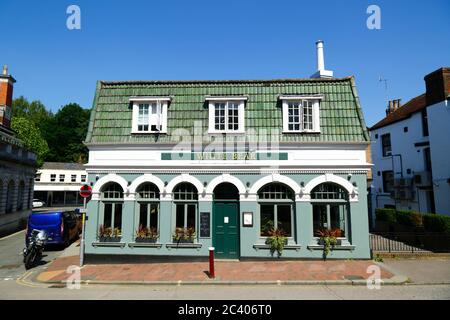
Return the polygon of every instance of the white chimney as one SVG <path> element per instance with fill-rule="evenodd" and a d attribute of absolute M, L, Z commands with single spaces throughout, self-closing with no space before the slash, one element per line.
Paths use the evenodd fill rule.
<path fill-rule="evenodd" d="M 313 78 L 333 78 L 333 71 L 327 70 L 325 70 L 324 56 L 323 47 L 323 42 L 322 40 L 318 40 L 317 42 L 316 40 L 317 61 L 317 72 L 310 77 Z"/>

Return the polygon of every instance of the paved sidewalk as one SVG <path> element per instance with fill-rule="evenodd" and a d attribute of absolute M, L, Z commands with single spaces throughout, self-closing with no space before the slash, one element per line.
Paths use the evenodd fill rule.
<path fill-rule="evenodd" d="M 388 269 L 408 276 L 411 282 L 415 284 L 450 284 L 450 258 L 446 257 L 429 257 L 419 258 L 406 259 L 400 259 L 384 258 L 384 264 Z"/>
<path fill-rule="evenodd" d="M 363 283 L 373 273 L 367 273 L 367 268 L 375 263 L 369 260 L 360 260 L 296 261 L 216 261 L 215 266 L 216 279 L 208 278 L 208 262 L 178 262 L 156 263 L 122 264 L 111 264 L 85 265 L 81 270 L 81 278 L 82 282 L 99 283 L 175 283 L 179 282 L 190 283 L 215 283 L 219 282 L 238 283 L 263 283 L 280 281 L 287 283 L 309 282 L 314 283 L 333 283 L 352 284 L 355 280 Z M 70 276 L 66 271 L 70 265 L 78 265 L 79 261 L 78 256 L 66 256 L 57 259 L 51 263 L 49 267 L 37 276 L 36 280 L 49 283 L 62 283 Z M 395 275 L 381 266 L 381 279 L 390 280 Z"/>

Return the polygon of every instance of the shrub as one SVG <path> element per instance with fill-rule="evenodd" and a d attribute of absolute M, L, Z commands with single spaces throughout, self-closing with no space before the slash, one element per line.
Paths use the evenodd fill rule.
<path fill-rule="evenodd" d="M 431 232 L 443 232 L 450 233 L 450 216 L 441 215 L 437 214 L 424 214 L 423 217 L 423 224 L 426 231 Z"/>
<path fill-rule="evenodd" d="M 416 227 L 421 227 L 422 225 L 422 215 L 418 212 L 402 210 L 398 210 L 397 212 L 396 210 L 396 217 L 397 223 L 398 223 L 405 226 Z"/>
<path fill-rule="evenodd" d="M 395 223 L 397 222 L 396 218 L 395 209 L 378 208 L 374 211 L 376 212 L 376 217 L 377 221 L 382 221 L 390 223 Z"/>

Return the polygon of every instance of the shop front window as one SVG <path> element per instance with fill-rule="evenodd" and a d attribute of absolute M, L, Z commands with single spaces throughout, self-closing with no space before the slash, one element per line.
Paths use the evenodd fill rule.
<path fill-rule="evenodd" d="M 100 241 L 120 241 L 122 234 L 123 195 L 123 191 L 120 185 L 116 183 L 112 182 L 107 184 L 101 191 L 101 199 L 103 210 L 102 214 L 100 218 L 100 223 L 98 235 Z"/>
<path fill-rule="evenodd" d="M 139 212 L 137 227 L 136 232 L 136 241 L 156 242 L 159 236 L 159 203 L 160 195 L 159 190 L 156 185 L 149 183 L 145 183 L 139 187 L 137 191 L 137 197 Z"/>
<path fill-rule="evenodd" d="M 173 197 L 175 205 L 175 228 L 173 236 L 173 241 L 178 242 L 194 242 L 196 238 L 197 210 L 198 193 L 195 187 L 189 183 L 182 183 L 175 187 L 173 193 Z"/>
<path fill-rule="evenodd" d="M 294 192 L 288 187 L 282 184 L 272 183 L 274 184 L 269 184 L 260 189 L 258 193 L 258 199 L 260 206 L 260 218 L 261 223 L 260 228 L 260 237 L 268 237 L 276 230 L 280 231 L 285 237 L 293 237 L 294 210 L 293 206 L 294 202 Z"/>
<path fill-rule="evenodd" d="M 341 237 L 349 238 L 348 234 L 349 210 L 348 193 L 338 185 L 330 183 L 325 183 L 314 188 L 311 194 L 311 200 L 313 208 L 313 226 L 314 236 L 318 237 L 322 230 L 334 230 L 338 236 Z"/>

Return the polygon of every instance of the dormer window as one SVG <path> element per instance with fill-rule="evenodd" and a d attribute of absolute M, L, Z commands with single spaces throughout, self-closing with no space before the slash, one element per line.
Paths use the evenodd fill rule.
<path fill-rule="evenodd" d="M 245 125 L 244 108 L 247 97 L 241 97 L 207 97 L 206 99 L 209 104 L 209 133 L 245 133 Z"/>
<path fill-rule="evenodd" d="M 279 97 L 282 102 L 283 124 L 283 133 L 320 133 L 320 119 L 319 115 L 320 111 L 319 107 L 322 96 L 291 96 L 283 95 Z"/>
<path fill-rule="evenodd" d="M 167 133 L 167 110 L 170 99 L 169 97 L 133 97 L 129 99 L 132 104 L 132 133 Z"/>

